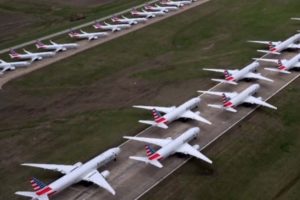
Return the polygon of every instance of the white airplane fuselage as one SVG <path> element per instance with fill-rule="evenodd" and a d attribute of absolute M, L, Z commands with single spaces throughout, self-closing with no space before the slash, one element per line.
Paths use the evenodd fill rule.
<path fill-rule="evenodd" d="M 10 57 L 13 59 L 24 59 L 24 60 L 28 59 L 32 59 L 36 58 L 36 60 L 42 60 L 43 58 L 52 57 L 56 54 L 53 52 L 38 52 L 36 53 L 31 53 L 19 54 L 19 53 L 16 55 L 11 55 L 10 53 Z"/>
<path fill-rule="evenodd" d="M 184 144 L 198 137 L 199 135 L 200 129 L 197 127 L 193 127 L 195 128 L 191 128 L 186 131 L 178 137 L 169 143 L 158 150 L 155 154 L 160 157 L 155 157 L 154 155 L 153 159 L 160 159 L 166 158 L 171 155 L 172 155 L 177 152 L 175 151 L 178 149 Z"/>
<path fill-rule="evenodd" d="M 10 67 L 12 70 L 16 68 L 17 67 L 23 67 L 31 65 L 29 64 L 31 63 L 26 61 L 12 62 L 6 62 L 2 61 L 0 62 L 0 66 L 1 70 L 3 68 Z"/>
<path fill-rule="evenodd" d="M 235 106 L 241 105 L 240 104 L 244 103 L 244 100 L 256 93 L 259 89 L 260 88 L 259 84 L 253 84 L 243 91 L 235 96 L 236 97 L 231 98 L 229 102 L 230 102 L 232 103 L 227 105 L 230 107 Z"/>
<path fill-rule="evenodd" d="M 119 148 L 113 148 L 108 150 L 89 161 L 84 164 L 78 163 L 78 167 L 74 169 L 69 173 L 58 179 L 50 184 L 44 189 L 38 192 L 45 194 L 50 195 L 55 194 L 76 183 L 82 180 L 83 176 L 84 177 L 93 171 L 102 166 L 115 159 L 118 154 L 119 154 L 120 150 Z M 105 171 L 101 173 L 105 178 L 107 176 L 109 172 Z"/>
<path fill-rule="evenodd" d="M 193 109 L 198 106 L 200 102 L 200 98 L 197 97 L 193 98 L 188 101 L 177 107 L 174 107 L 174 110 L 166 114 L 162 117 L 165 118 L 168 123 L 169 123 L 180 118 L 181 115 L 187 111 Z"/>
<path fill-rule="evenodd" d="M 245 78 L 246 74 L 250 73 L 248 72 L 253 72 L 260 66 L 259 62 L 255 62 L 257 61 L 253 62 L 240 70 L 233 74 L 232 76 L 234 79 L 234 81 L 238 81 Z"/>
<path fill-rule="evenodd" d="M 69 33 L 70 37 L 74 38 L 72 37 L 79 39 L 87 39 L 89 40 L 98 39 L 99 37 L 103 37 L 109 34 L 105 32 L 98 32 L 88 33 L 84 32 L 86 33 L 76 33 L 70 34 Z"/>
<path fill-rule="evenodd" d="M 294 66 L 298 63 L 300 63 L 300 53 L 298 54 L 289 60 L 287 60 L 283 62 L 282 63 L 283 66 L 281 66 L 281 70 L 289 70 L 293 68 L 294 68 Z"/>
<path fill-rule="evenodd" d="M 42 45 L 37 48 L 41 49 L 52 50 L 57 50 L 66 51 L 67 49 L 76 48 L 78 47 L 78 44 L 74 43 L 68 43 L 64 44 L 60 44 L 46 45 Z"/>
<path fill-rule="evenodd" d="M 168 1 L 164 2 L 160 2 L 160 4 L 170 6 L 172 6 L 181 7 L 185 5 L 181 2 L 179 1 Z"/>
<path fill-rule="evenodd" d="M 286 40 L 280 43 L 273 48 L 272 49 L 271 51 L 280 52 L 286 49 L 287 49 L 298 40 L 300 39 L 300 34 L 296 34 L 292 36 Z"/>
<path fill-rule="evenodd" d="M 128 24 L 113 24 L 115 25 L 107 24 L 103 25 L 99 24 L 97 24 L 94 26 L 96 29 L 109 30 L 114 32 L 116 31 L 120 31 L 122 29 L 128 28 L 132 26 Z"/>
<path fill-rule="evenodd" d="M 113 22 L 124 23 L 126 23 L 132 25 L 138 24 L 139 22 L 143 22 L 147 21 L 147 18 L 123 18 L 125 17 L 121 18 L 112 19 Z"/>

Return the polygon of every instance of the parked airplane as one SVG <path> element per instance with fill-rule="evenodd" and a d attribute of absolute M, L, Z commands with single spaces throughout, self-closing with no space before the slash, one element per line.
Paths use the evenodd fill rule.
<path fill-rule="evenodd" d="M 300 18 L 296 18 L 294 17 L 290 19 L 293 20 L 299 20 L 300 22 Z"/>
<path fill-rule="evenodd" d="M 131 14 L 134 16 L 140 16 L 148 18 L 153 18 L 157 16 L 165 15 L 165 12 L 159 11 L 145 11 L 143 8 L 142 11 L 138 11 L 134 9 L 134 10 L 131 11 Z"/>
<path fill-rule="evenodd" d="M 149 19 L 145 18 L 128 18 L 124 16 L 121 17 L 123 18 L 118 17 L 114 16 L 116 17 L 112 17 L 111 20 L 114 22 L 120 23 L 124 23 L 132 25 L 138 24 L 140 22 L 145 22 Z"/>
<path fill-rule="evenodd" d="M 108 35 L 108 33 L 106 32 L 90 32 L 90 33 L 80 30 L 80 32 L 72 31 L 69 33 L 69 35 L 71 38 L 84 39 L 88 39 L 89 41 L 97 39 L 100 37 L 103 37 Z"/>
<path fill-rule="evenodd" d="M 39 50 L 40 49 L 55 50 L 55 52 L 64 51 L 68 50 L 66 49 L 77 48 L 78 46 L 78 44 L 76 43 L 71 43 L 59 44 L 54 42 L 50 40 L 51 45 L 47 45 L 38 40 L 36 42 L 36 46 Z"/>
<path fill-rule="evenodd" d="M 203 70 L 209 71 L 220 72 L 224 74 L 225 78 L 225 80 L 223 79 L 211 79 L 211 80 L 223 83 L 227 83 L 236 85 L 238 80 L 245 79 L 259 79 L 272 82 L 274 81 L 270 79 L 261 75 L 260 73 L 253 73 L 256 71 L 260 64 L 258 64 L 260 63 L 255 61 L 240 70 L 236 70 L 218 69 L 213 69 L 203 68 Z"/>
<path fill-rule="evenodd" d="M 275 59 L 258 58 L 254 58 L 255 60 L 268 62 L 272 62 L 278 64 L 278 69 L 272 68 L 263 68 L 270 71 L 273 71 L 287 74 L 291 73 L 288 71 L 294 68 L 300 68 L 300 54 L 297 54 L 297 55 L 290 59 L 291 60 L 283 59 L 284 60 L 278 59 L 279 60 Z"/>
<path fill-rule="evenodd" d="M 163 5 L 172 6 L 181 7 L 187 4 L 191 4 L 193 2 L 191 1 L 175 1 L 167 0 L 163 0 L 159 3 Z"/>
<path fill-rule="evenodd" d="M 223 105 L 208 104 L 209 107 L 211 107 L 226 110 L 232 112 L 237 112 L 237 110 L 233 108 L 243 103 L 257 104 L 263 106 L 268 107 L 273 109 L 277 109 L 276 107 L 263 101 L 261 97 L 256 98 L 258 97 L 251 96 L 254 94 L 259 90 L 260 86 L 259 84 L 254 84 L 249 87 L 243 91 L 239 93 L 235 92 L 224 92 L 204 91 L 197 91 L 206 94 L 221 96 L 223 101 Z"/>
<path fill-rule="evenodd" d="M 86 181 L 91 182 L 105 189 L 114 195 L 116 194 L 114 190 L 105 179 L 111 173 L 107 170 L 99 173 L 97 169 L 102 166 L 115 159 L 120 152 L 120 148 L 111 148 L 89 161 L 84 164 L 80 162 L 73 165 L 66 165 L 44 164 L 38 164 L 26 163 L 21 165 L 26 166 L 41 168 L 56 171 L 65 174 L 64 176 L 58 179 L 52 183 L 48 185 L 45 184 L 35 178 L 30 181 L 33 188 L 34 192 L 16 192 L 15 194 L 27 197 L 30 197 L 35 200 L 49 200 L 49 196 L 56 194 L 66 188 L 82 180 Z"/>
<path fill-rule="evenodd" d="M 32 62 L 38 60 L 42 60 L 43 58 L 52 57 L 55 55 L 55 52 L 37 52 L 33 53 L 28 51 L 24 49 L 22 50 L 26 53 L 24 54 L 17 53 L 13 48 L 11 51 L 10 49 L 10 54 L 9 54 L 12 59 L 30 59 Z"/>
<path fill-rule="evenodd" d="M 148 124 L 154 126 L 155 126 L 166 129 L 168 128 L 167 124 L 171 122 L 180 118 L 186 118 L 195 120 L 203 122 L 209 124 L 211 124 L 211 122 L 200 116 L 200 112 L 199 111 L 195 112 L 191 111 L 191 109 L 196 108 L 200 102 L 200 98 L 199 97 L 195 97 L 177 107 L 176 106 L 168 107 L 148 106 L 136 105 L 132 107 L 139 108 L 140 108 L 148 110 L 152 110 L 152 114 L 154 118 L 154 121 L 146 120 L 139 120 L 140 123 Z M 159 112 L 161 112 L 166 113 L 166 114 L 162 116 Z"/>
<path fill-rule="evenodd" d="M 152 138 L 138 137 L 134 137 L 124 136 L 125 139 L 134 140 L 153 144 L 157 145 L 161 147 L 157 152 L 149 145 L 145 145 L 147 157 L 131 156 L 128 158 L 135 160 L 145 162 L 146 164 L 150 164 L 162 169 L 163 165 L 158 161 L 176 153 L 180 153 L 193 156 L 206 162 L 212 164 L 212 161 L 204 155 L 198 151 L 200 145 L 191 146 L 188 142 L 198 137 L 200 130 L 197 126 L 189 129 L 183 133 L 175 139 L 170 138 L 162 139 Z"/>
<path fill-rule="evenodd" d="M 278 54 L 282 51 L 289 48 L 292 49 L 300 49 L 300 44 L 298 44 L 294 43 L 300 40 L 300 34 L 296 34 L 292 36 L 284 41 L 279 41 L 275 42 L 269 41 L 255 41 L 249 40 L 248 42 L 254 43 L 265 44 L 269 45 L 269 50 L 257 50 L 260 52 L 267 53 Z"/>
<path fill-rule="evenodd" d="M 158 6 L 156 3 L 155 6 L 151 5 L 147 5 L 146 4 L 145 9 L 155 11 L 159 11 L 168 12 L 174 10 L 178 10 L 178 7 L 174 6 Z"/>
<path fill-rule="evenodd" d="M 113 32 L 119 31 L 123 29 L 131 27 L 131 25 L 129 24 L 114 24 L 114 25 L 106 23 L 107 22 L 103 22 L 103 24 L 102 24 L 98 22 L 92 26 L 96 29 L 109 30 Z"/>
<path fill-rule="evenodd" d="M 0 59 L 0 70 L 1 68 L 0 75 L 1 75 L 6 71 L 10 70 L 14 70 L 18 67 L 25 67 L 30 65 L 31 63 L 26 61 L 14 62 L 5 62 L 5 61 Z"/>

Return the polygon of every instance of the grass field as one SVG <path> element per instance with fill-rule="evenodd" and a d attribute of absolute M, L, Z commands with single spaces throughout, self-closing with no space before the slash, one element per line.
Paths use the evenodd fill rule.
<path fill-rule="evenodd" d="M 290 16 L 297 16 L 300 2 L 295 0 L 276 1 L 215 0 L 189 11 L 82 53 L 76 56 L 59 62 L 9 83 L 0 94 L 0 144 L 2 148 L 0 152 L 0 181 L 5 182 L 5 187 L 0 187 L 1 199 L 13 199 L 15 190 L 30 188 L 26 181 L 32 175 L 33 170 L 18 166 L 23 162 L 73 163 L 87 160 L 107 148 L 120 144 L 122 135 L 136 133 L 144 127 L 137 123 L 137 119 L 148 119 L 148 113 L 130 109 L 131 104 L 140 103 L 167 105 L 177 104 L 196 94 L 197 89 L 207 89 L 215 84 L 209 80 L 213 74 L 201 71 L 201 67 L 223 67 L 238 68 L 250 62 L 250 58 L 256 56 L 255 47 L 244 42 L 248 39 L 280 39 L 292 35 L 300 24 L 288 21 Z M 268 191 L 271 186 L 279 185 L 278 179 L 264 179 L 264 174 L 259 174 L 261 170 L 259 163 L 265 164 L 266 173 L 270 173 L 274 170 L 283 171 L 294 168 L 296 162 L 283 166 L 280 162 L 267 172 L 267 168 L 272 161 L 276 162 L 278 151 L 270 151 L 282 141 L 276 141 L 277 137 L 272 138 L 275 144 L 268 140 L 273 129 L 279 135 L 292 130 L 296 133 L 300 126 L 292 119 L 298 119 L 295 107 L 284 106 L 292 101 L 297 102 L 299 88 L 294 87 L 275 97 L 278 102 L 285 108 L 274 117 L 257 111 L 259 117 L 250 117 L 252 130 L 255 125 L 261 128 L 267 128 L 264 118 L 279 124 L 283 120 L 281 129 L 270 126 L 265 138 L 258 140 L 253 136 L 252 142 L 264 143 L 267 145 L 255 146 L 236 138 L 235 130 L 210 149 L 208 154 L 215 162 L 214 169 L 203 169 L 192 162 L 177 173 L 179 181 L 188 185 L 206 178 L 208 183 L 213 184 L 213 177 L 219 178 L 223 169 L 222 180 L 214 185 L 227 188 L 242 187 L 250 178 L 257 177 L 257 182 L 253 179 L 246 191 L 238 188 L 228 199 L 233 199 L 248 194 L 257 195 L 255 186 L 261 181 L 266 184 L 259 191 Z M 190 190 L 186 186 L 177 197 L 186 193 L 191 194 L 189 198 L 205 196 L 198 193 L 197 186 Z M 37 175 L 35 170 L 33 174 L 47 183 L 53 180 L 57 177 L 41 171 Z M 238 169 L 243 169 L 243 176 L 237 175 L 241 182 L 230 185 L 230 176 Z M 284 141 L 282 149 L 291 149 L 291 157 L 297 158 L 297 148 Z M 246 159 L 248 154 L 242 152 L 250 151 L 253 158 L 254 152 L 258 153 L 271 149 L 256 160 Z M 228 157 L 232 158 L 235 151 L 234 158 L 244 158 L 234 166 L 227 162 Z M 205 195 L 213 195 L 216 189 L 204 183 L 203 188 L 208 188 Z M 164 191 L 157 190 L 159 196 L 146 198 L 161 198 L 165 195 Z M 296 178 L 297 171 L 291 170 L 290 177 Z M 209 174 L 195 179 L 195 173 Z M 291 179 L 282 177 L 282 184 Z M 288 94 L 295 97 L 293 99 L 285 98 Z M 238 153 L 235 148 L 246 148 Z M 279 192 L 279 188 L 272 188 L 274 193 Z M 170 185 L 177 177 L 172 176 Z M 282 154 L 280 158 L 285 159 L 289 158 Z M 270 157 L 266 162 L 263 156 Z M 227 166 L 217 165 L 223 162 Z M 222 196 L 220 190 L 216 195 Z M 293 113 L 295 118 L 288 117 Z M 248 125 L 242 123 L 241 128 Z M 291 128 L 283 129 L 283 125 Z M 240 136 L 246 137 L 248 132 Z M 188 169 L 192 173 L 185 173 Z"/>
<path fill-rule="evenodd" d="M 0 23 L 1 21 L 0 30 L 0 49 L 6 48 L 11 46 L 30 41 L 34 39 L 66 29 L 73 27 L 80 24 L 113 14 L 143 3 L 146 0 L 135 0 L 131 1 L 123 0 L 107 0 L 103 1 L 91 0 L 86 1 L 82 0 L 61 1 L 57 0 L 52 1 L 42 0 L 0 0 Z M 86 18 L 79 20 L 73 20 L 80 16 L 84 16 Z"/>

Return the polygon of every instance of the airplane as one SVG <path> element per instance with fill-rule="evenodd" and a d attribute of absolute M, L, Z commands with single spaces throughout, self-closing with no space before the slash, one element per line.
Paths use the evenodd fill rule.
<path fill-rule="evenodd" d="M 292 20 L 299 20 L 300 22 L 300 18 L 293 17 L 293 18 L 290 19 Z"/>
<path fill-rule="evenodd" d="M 115 192 L 114 190 L 105 179 L 109 176 L 110 172 L 106 170 L 100 173 L 96 169 L 100 167 L 117 158 L 115 157 L 121 152 L 120 148 L 111 148 L 94 158 L 84 164 L 80 162 L 73 165 L 67 165 L 45 164 L 41 164 L 25 163 L 21 165 L 26 166 L 39 168 L 56 171 L 61 173 L 65 175 L 48 185 L 47 185 L 35 178 L 32 178 L 30 181 L 34 191 L 35 192 L 19 191 L 14 194 L 22 196 L 29 197 L 35 200 L 49 200 L 49 196 L 56 194 L 60 192 L 71 185 L 83 180 L 86 181 L 91 182 L 103 188 L 115 196 Z"/>
<path fill-rule="evenodd" d="M 253 84 L 243 91 L 239 93 L 235 92 L 224 92 L 204 91 L 197 91 L 199 92 L 212 95 L 221 96 L 223 101 L 223 105 L 208 104 L 209 107 L 211 107 L 228 111 L 233 112 L 237 112 L 237 110 L 233 108 L 243 103 L 257 104 L 263 106 L 274 109 L 278 109 L 276 107 L 263 101 L 261 97 L 257 97 L 251 96 L 254 94 L 259 90 L 260 86 L 259 84 Z"/>
<path fill-rule="evenodd" d="M 113 32 L 119 31 L 123 29 L 131 27 L 131 25 L 129 24 L 114 24 L 114 25 L 106 23 L 107 22 L 102 22 L 105 24 L 100 24 L 98 21 L 97 23 L 92 26 L 96 29 L 109 30 L 111 30 Z"/>
<path fill-rule="evenodd" d="M 143 8 L 142 11 L 138 11 L 134 9 L 134 10 L 131 11 L 131 14 L 134 16 L 142 16 L 148 18 L 153 18 L 157 16 L 164 15 L 165 13 L 166 12 L 158 11 L 145 11 Z"/>
<path fill-rule="evenodd" d="M 62 44 L 58 44 L 50 40 L 51 45 L 47 45 L 38 40 L 36 42 L 36 46 L 39 50 L 40 49 L 55 50 L 55 52 L 64 51 L 68 50 L 66 49 L 77 48 L 78 46 L 78 44 L 76 43 L 70 43 Z"/>
<path fill-rule="evenodd" d="M 193 2 L 189 1 L 175 1 L 167 0 L 163 0 L 159 3 L 162 5 L 172 6 L 181 7 L 182 7 L 187 4 L 191 4 Z"/>
<path fill-rule="evenodd" d="M 184 132 L 180 136 L 175 139 L 169 138 L 164 139 L 152 138 L 138 137 L 134 137 L 124 136 L 123 138 L 157 145 L 161 147 L 160 149 L 156 151 L 149 145 L 145 145 L 146 153 L 147 157 L 131 156 L 128 158 L 135 160 L 143 162 L 150 164 L 159 168 L 161 168 L 164 166 L 158 161 L 176 153 L 181 153 L 186 155 L 190 155 L 197 158 L 202 160 L 212 165 L 212 161 L 204 155 L 198 151 L 201 146 L 197 145 L 191 146 L 188 142 L 198 137 L 201 130 L 197 127 L 193 127 Z"/>
<path fill-rule="evenodd" d="M 177 107 L 176 106 L 168 107 L 148 106 L 136 105 L 132 106 L 135 108 L 139 108 L 148 110 L 152 110 L 152 114 L 154 119 L 154 121 L 146 120 L 139 120 L 140 123 L 148 124 L 154 126 L 155 126 L 166 129 L 168 128 L 167 124 L 171 122 L 180 118 L 186 118 L 195 120 L 203 122 L 209 124 L 211 124 L 211 122 L 200 116 L 200 112 L 199 111 L 195 112 L 191 111 L 191 109 L 196 108 L 200 102 L 200 97 L 196 97 L 189 100 L 181 105 Z M 162 116 L 159 112 L 161 112 L 166 113 L 166 114 Z"/>
<path fill-rule="evenodd" d="M 72 31 L 69 33 L 69 35 L 71 38 L 84 39 L 88 39 L 89 41 L 98 39 L 100 37 L 106 36 L 109 34 L 106 32 L 90 32 L 90 33 L 80 30 L 80 32 Z"/>
<path fill-rule="evenodd" d="M 14 70 L 18 67 L 26 67 L 30 65 L 31 63 L 26 61 L 14 62 L 5 62 L 5 61 L 0 59 L 0 69 L 3 69 L 0 71 L 0 75 L 1 75 L 6 71 L 10 70 Z"/>
<path fill-rule="evenodd" d="M 297 55 L 290 59 L 291 60 L 283 59 L 284 60 L 278 59 L 279 60 L 273 59 L 257 58 L 253 58 L 258 61 L 271 62 L 278 64 L 278 69 L 272 68 L 263 68 L 269 71 L 279 72 L 281 73 L 290 74 L 289 70 L 293 69 L 294 68 L 300 68 L 300 54 L 297 54 Z"/>
<path fill-rule="evenodd" d="M 135 25 L 139 23 L 140 22 L 145 22 L 149 19 L 145 18 L 128 18 L 124 16 L 121 17 L 123 18 L 117 17 L 113 17 L 110 19 L 114 22 L 121 23 L 126 23 L 131 25 Z"/>
<path fill-rule="evenodd" d="M 31 61 L 32 62 L 38 60 L 42 60 L 43 58 L 52 57 L 55 55 L 55 52 L 47 51 L 49 52 L 37 52 L 33 53 L 24 49 L 22 50 L 26 53 L 25 54 L 21 54 L 17 53 L 14 49 L 11 49 L 9 54 L 12 59 L 30 59 Z"/>
<path fill-rule="evenodd" d="M 203 68 L 203 70 L 209 71 L 220 72 L 224 74 L 225 78 L 225 80 L 221 79 L 211 79 L 211 80 L 223 83 L 233 84 L 236 85 L 238 80 L 245 79 L 259 79 L 271 82 L 273 82 L 274 81 L 270 79 L 261 75 L 260 73 L 254 73 L 259 66 L 260 65 L 259 62 L 255 61 L 240 70 L 236 69 L 237 70 L 218 69 L 213 69 Z"/>
<path fill-rule="evenodd" d="M 159 11 L 168 12 L 172 10 L 178 10 L 178 7 L 174 6 L 158 6 L 156 3 L 155 6 L 151 5 L 147 5 L 146 4 L 145 9 L 155 11 Z"/>
<path fill-rule="evenodd" d="M 258 52 L 267 53 L 276 54 L 280 54 L 280 52 L 286 49 L 300 49 L 300 44 L 298 44 L 294 43 L 300 40 L 300 34 L 296 34 L 292 36 L 284 41 L 279 41 L 275 42 L 269 41 L 256 41 L 250 40 L 247 42 L 263 44 L 267 44 L 269 46 L 269 50 L 258 50 Z"/>

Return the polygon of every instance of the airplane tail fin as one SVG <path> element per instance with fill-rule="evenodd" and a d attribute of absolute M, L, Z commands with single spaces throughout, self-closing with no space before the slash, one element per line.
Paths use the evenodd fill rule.
<path fill-rule="evenodd" d="M 160 156 L 157 152 L 156 154 L 155 151 L 150 145 L 145 145 L 146 153 L 147 157 L 130 156 L 129 158 L 135 160 L 139 161 L 144 162 L 147 164 L 150 164 L 155 166 L 159 168 L 162 168 L 163 166 L 158 160 Z"/>
<path fill-rule="evenodd" d="M 101 28 L 101 24 L 98 22 L 97 22 L 92 26 L 96 29 L 97 29 Z"/>
<path fill-rule="evenodd" d="M 234 78 L 231 73 L 230 74 L 228 70 L 224 70 L 224 76 L 227 81 L 233 81 L 234 79 Z"/>
<path fill-rule="evenodd" d="M 34 177 L 32 177 L 32 179 L 30 181 L 32 187 L 34 191 L 38 191 L 46 187 L 47 185 L 41 181 L 37 179 Z"/>
<path fill-rule="evenodd" d="M 292 73 L 288 71 L 287 68 L 288 67 L 285 67 L 281 60 L 282 59 L 278 59 L 278 64 L 277 62 L 278 66 L 277 69 L 273 68 L 263 68 L 269 71 L 279 72 L 282 73 L 288 74 Z"/>
<path fill-rule="evenodd" d="M 11 58 L 17 57 L 20 55 L 13 49 L 11 49 L 9 54 Z"/>
<path fill-rule="evenodd" d="M 39 40 L 37 40 L 35 45 L 37 45 L 35 46 L 39 49 L 44 47 L 46 45 Z"/>

